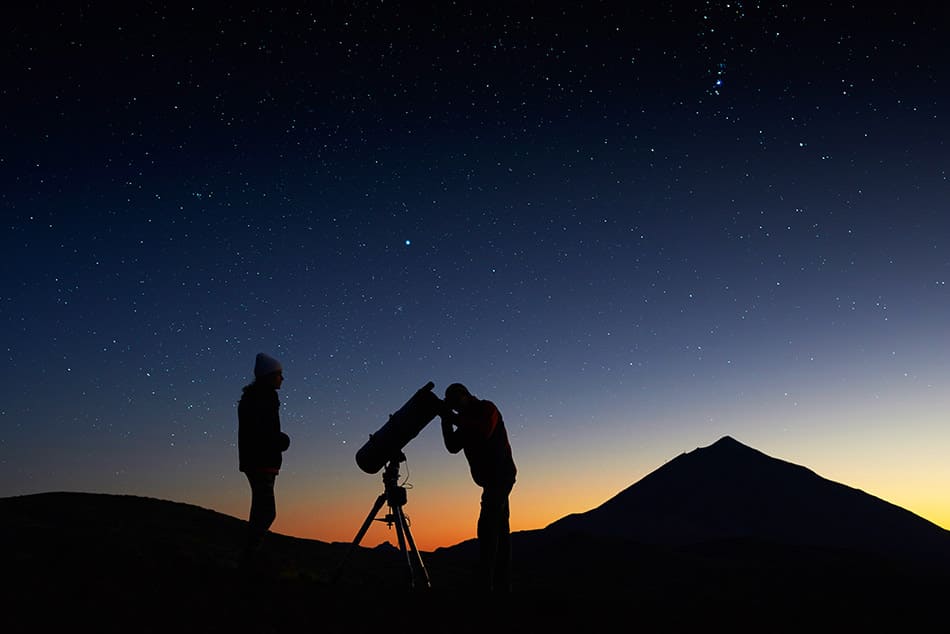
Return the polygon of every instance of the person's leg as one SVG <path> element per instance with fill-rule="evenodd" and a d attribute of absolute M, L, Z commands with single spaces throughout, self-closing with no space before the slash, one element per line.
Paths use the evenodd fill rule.
<path fill-rule="evenodd" d="M 499 523 L 497 543 L 494 565 L 493 590 L 497 593 L 511 593 L 511 549 L 510 526 L 510 508 L 507 494 L 499 519 Z"/>
<path fill-rule="evenodd" d="M 498 563 L 501 562 L 506 566 L 506 570 L 501 571 L 503 576 L 507 577 L 507 567 L 510 562 L 510 552 L 508 495 L 510 487 L 489 487 L 483 488 L 477 531 L 480 554 L 480 577 L 484 588 L 489 590 L 493 588 L 496 577 Z"/>
<path fill-rule="evenodd" d="M 252 496 L 248 524 L 248 538 L 245 555 L 252 556 L 259 551 L 263 539 L 276 517 L 276 505 L 274 493 L 275 475 L 266 473 L 246 473 L 250 485 Z"/>

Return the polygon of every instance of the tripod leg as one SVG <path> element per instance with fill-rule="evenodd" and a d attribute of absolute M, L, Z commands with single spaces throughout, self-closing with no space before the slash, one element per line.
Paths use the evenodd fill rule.
<path fill-rule="evenodd" d="M 399 539 L 400 547 L 406 557 L 408 566 L 410 571 L 410 582 L 411 588 L 415 589 L 417 580 L 424 584 L 425 589 L 431 588 L 427 572 L 424 566 L 420 555 L 417 549 L 408 523 L 400 506 L 393 509 L 393 513 L 396 517 L 397 534 Z"/>
<path fill-rule="evenodd" d="M 352 544 L 354 546 L 358 545 L 362 539 L 385 502 L 387 497 L 385 493 L 382 493 L 377 499 L 353 541 Z"/>
<path fill-rule="evenodd" d="M 429 589 L 431 586 L 428 574 L 423 562 L 420 554 L 416 546 L 410 529 L 408 523 L 405 525 L 405 532 L 407 540 L 411 550 L 411 557 L 415 564 L 415 568 L 425 585 L 425 589 Z"/>
<path fill-rule="evenodd" d="M 360 543 L 365 534 L 387 499 L 385 491 L 377 499 L 358 532 L 333 578 L 334 583 L 338 580 L 342 574 L 343 568 L 350 555 Z"/>
<path fill-rule="evenodd" d="M 415 575 L 413 569 L 413 563 L 407 548 L 405 535 L 408 529 L 405 516 L 400 506 L 395 506 L 390 509 L 391 513 L 395 520 L 395 526 L 400 550 L 406 557 L 410 577 L 409 579 L 411 590 L 415 585 Z"/>

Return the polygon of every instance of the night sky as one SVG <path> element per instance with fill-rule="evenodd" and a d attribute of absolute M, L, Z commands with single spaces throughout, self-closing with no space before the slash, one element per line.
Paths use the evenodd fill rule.
<path fill-rule="evenodd" d="M 0 405 L 0 496 L 67 490 L 141 495 L 192 503 L 246 519 L 250 489 L 237 467 L 237 402 L 261 351 L 283 361 L 282 425 L 293 440 L 277 483 L 277 532 L 326 541 L 351 541 L 382 488 L 381 478 L 358 469 L 354 453 L 421 385 L 434 380 L 439 396 L 455 380 L 498 405 L 508 426 L 519 476 L 512 498 L 512 530 L 532 529 L 597 506 L 674 457 L 727 436 L 950 526 L 950 145 L 948 16 L 910 3 L 792 3 L 671 3 L 469 3 L 327 2 L 321 8 L 241 10 L 104 3 L 10 15 L 3 28 L 0 139 L 2 398 Z M 436 420 L 406 447 L 407 512 L 419 547 L 430 549 L 474 537 L 479 495 L 463 457 L 445 452 Z M 380 523 L 363 544 L 396 539 Z"/>

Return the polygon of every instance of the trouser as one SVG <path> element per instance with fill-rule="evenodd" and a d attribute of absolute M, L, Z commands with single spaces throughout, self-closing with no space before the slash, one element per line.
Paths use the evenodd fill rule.
<path fill-rule="evenodd" d="M 265 535 L 276 517 L 276 505 L 274 492 L 276 473 L 248 472 L 246 473 L 251 489 L 251 503 L 248 523 L 249 527 L 247 545 L 246 550 L 247 554 L 252 554 L 258 550 Z"/>
<path fill-rule="evenodd" d="M 509 494 L 514 486 L 509 484 L 485 486 L 482 493 L 481 506 L 477 527 L 477 535 L 480 553 L 480 570 L 481 582 L 487 590 L 503 593 L 511 592 L 511 555 Z"/>

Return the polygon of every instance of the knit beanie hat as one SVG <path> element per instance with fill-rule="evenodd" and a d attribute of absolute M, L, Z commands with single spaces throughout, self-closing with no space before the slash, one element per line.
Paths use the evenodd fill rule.
<path fill-rule="evenodd" d="M 255 377 L 259 378 L 275 372 L 282 371 L 282 366 L 278 360 L 262 352 L 256 355 L 256 358 L 254 370 Z"/>

